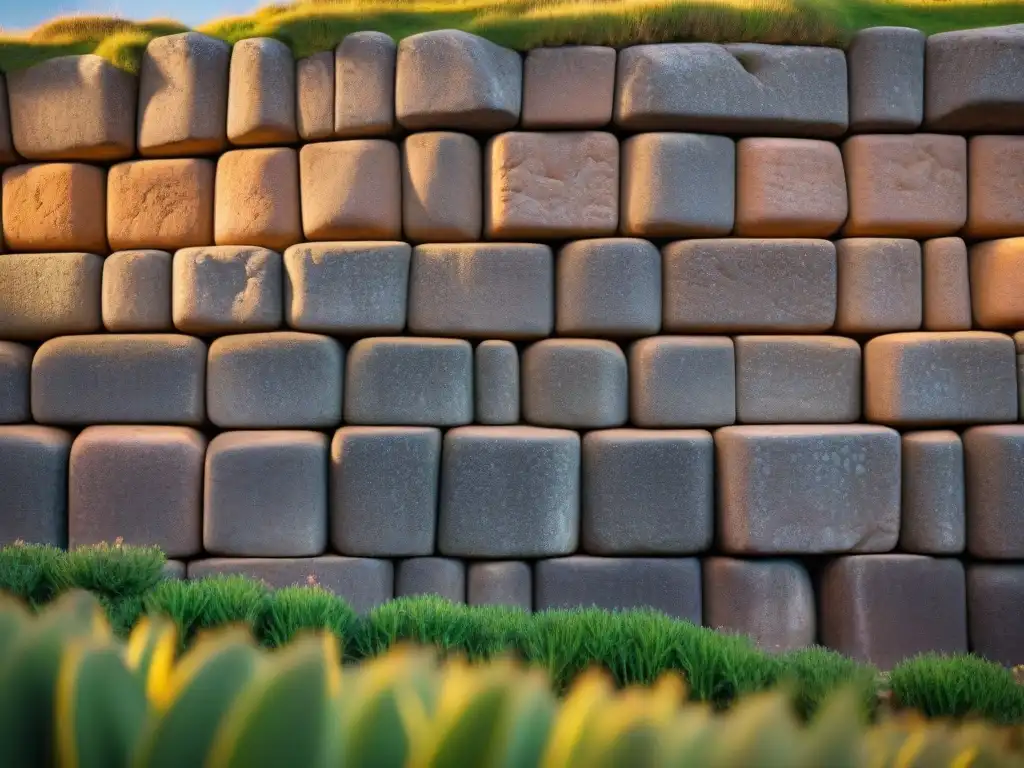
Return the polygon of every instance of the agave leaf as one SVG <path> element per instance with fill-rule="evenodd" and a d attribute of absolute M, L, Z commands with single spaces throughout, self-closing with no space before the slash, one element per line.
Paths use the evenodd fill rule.
<path fill-rule="evenodd" d="M 0 593 L 0 661 L 4 658 L 8 650 L 22 633 L 28 630 L 30 623 L 30 616 L 22 603 L 14 599 Z"/>
<path fill-rule="evenodd" d="M 126 649 L 126 660 L 129 668 L 144 682 L 147 698 L 158 698 L 161 691 L 166 689 L 171 674 L 174 668 L 178 646 L 177 628 L 168 618 L 146 616 L 141 619 L 129 636 Z"/>
<path fill-rule="evenodd" d="M 547 676 L 538 670 L 523 671 L 521 679 L 516 686 L 511 686 L 502 723 L 492 751 L 490 764 L 496 768 L 533 768 L 540 764 L 553 724 L 556 708 L 556 704 Z"/>
<path fill-rule="evenodd" d="M 853 688 L 846 688 L 831 696 L 824 704 L 816 717 L 803 735 L 799 747 L 800 765 L 811 766 L 828 766 L 832 768 L 856 768 L 862 764 L 863 754 L 864 712 L 859 692 Z"/>
<path fill-rule="evenodd" d="M 613 691 L 611 683 L 606 674 L 594 668 L 579 676 L 556 714 L 542 764 L 542 768 L 561 768 L 578 764 L 585 747 L 586 739 L 594 720 Z"/>
<path fill-rule="evenodd" d="M 720 718 L 715 718 L 707 704 L 690 704 L 680 711 L 672 721 L 664 728 L 662 736 L 662 752 L 658 764 L 666 767 L 673 766 L 684 768 L 708 765 L 716 742 L 722 730 Z"/>
<path fill-rule="evenodd" d="M 793 768 L 799 730 L 789 697 L 781 692 L 751 695 L 739 701 L 731 711 L 723 717 L 725 722 L 721 734 L 714 747 L 708 768 L 743 766 L 747 768 Z"/>
<path fill-rule="evenodd" d="M 418 768 L 482 768 L 490 764 L 489 754 L 500 726 L 509 688 L 484 670 L 475 671 L 468 670 L 466 675 L 449 675 L 442 685 L 434 731 L 434 737 L 421 754 L 413 756 L 412 764 Z M 454 687 L 463 689 L 453 692 Z"/>

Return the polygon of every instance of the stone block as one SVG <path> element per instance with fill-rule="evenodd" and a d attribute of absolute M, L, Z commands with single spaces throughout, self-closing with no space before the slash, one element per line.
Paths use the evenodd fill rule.
<path fill-rule="evenodd" d="M 533 603 L 533 584 L 531 567 L 527 563 L 518 561 L 471 562 L 467 568 L 467 601 L 470 606 L 490 605 L 517 608 L 531 612 Z"/>
<path fill-rule="evenodd" d="M 902 437 L 902 514 L 899 547 L 901 551 L 919 554 L 958 554 L 964 551 L 966 536 L 965 519 L 964 453 L 960 436 L 955 432 L 948 430 L 905 432 Z"/>
<path fill-rule="evenodd" d="M 488 239 L 565 238 L 616 234 L 619 218 L 619 147 L 617 138 L 609 133 L 591 131 L 546 133 L 508 132 L 494 137 L 488 142 L 484 174 L 485 184 L 484 229 Z"/>
<path fill-rule="evenodd" d="M 626 357 L 617 344 L 602 340 L 574 339 L 547 339 L 528 346 L 522 356 L 522 377 L 523 417 L 528 423 L 543 426 L 591 429 L 620 426 L 626 422 L 628 415 L 628 370 Z"/>
<path fill-rule="evenodd" d="M 973 238 L 996 238 L 1024 235 L 1024 136 L 990 136 L 970 137 L 968 144 L 968 213 L 965 232 Z"/>
<path fill-rule="evenodd" d="M 0 424 L 10 424 L 30 421 L 30 377 L 33 352 L 31 347 L 12 342 L 0 341 Z"/>
<path fill-rule="evenodd" d="M 1024 236 L 978 243 L 970 246 L 968 259 L 970 276 L 971 305 L 975 324 L 979 328 L 1016 330 L 1024 326 Z"/>
<path fill-rule="evenodd" d="M 218 158 L 215 191 L 214 238 L 217 245 L 254 245 L 281 251 L 303 240 L 300 207 L 298 154 L 292 148 L 266 148 L 229 151 Z"/>
<path fill-rule="evenodd" d="M 953 559 L 939 559 L 916 555 L 860 555 L 837 558 L 825 567 L 819 589 L 821 636 L 823 644 L 860 662 L 873 664 L 883 670 L 889 670 L 899 662 L 919 654 L 931 652 L 947 655 L 967 652 L 968 645 L 965 577 L 963 564 Z"/>
<path fill-rule="evenodd" d="M 7 165 L 14 164 L 17 160 L 17 154 L 14 149 L 11 128 L 9 104 L 5 77 L 0 73 L 0 165 Z"/>
<path fill-rule="evenodd" d="M 207 367 L 207 411 L 209 420 L 220 428 L 328 428 L 341 422 L 344 352 L 340 344 L 328 336 L 295 332 L 274 332 L 224 336 L 213 340 L 209 348 Z"/>
<path fill-rule="evenodd" d="M 202 516 L 203 468 L 207 440 L 197 431 L 186 427 L 142 426 L 90 426 L 78 434 L 71 448 L 69 478 L 68 548 L 105 542 L 112 544 L 120 538 L 127 545 L 159 547 L 168 557 L 190 557 L 202 552 Z"/>
<path fill-rule="evenodd" d="M 663 332 L 719 332 L 821 333 L 832 329 L 836 313 L 837 270 L 835 245 L 829 241 L 810 239 L 770 239 L 725 239 L 687 240 L 671 243 L 662 249 L 664 287 Z"/>
<path fill-rule="evenodd" d="M 304 145 L 299 154 L 303 232 L 308 240 L 396 240 L 402 237 L 402 218 L 400 154 L 396 144 L 387 140 L 367 139 L 311 144 Z"/>
<path fill-rule="evenodd" d="M 897 132 L 912 132 L 922 124 L 924 106 L 925 34 L 919 30 L 906 27 L 879 26 L 860 30 L 854 35 L 846 52 L 849 75 L 849 94 L 850 130 L 857 133 L 890 131 Z"/>
<path fill-rule="evenodd" d="M 874 334 L 913 330 L 921 328 L 923 314 L 921 245 L 911 239 L 866 238 L 846 238 L 836 242 L 838 275 L 838 298 L 835 331 L 844 334 Z"/>
<path fill-rule="evenodd" d="M 403 142 L 402 161 L 402 223 L 405 236 L 415 242 L 459 242 L 480 240 L 482 227 L 483 197 L 482 154 L 478 140 L 465 134 L 450 132 L 423 132 L 409 135 Z"/>
<path fill-rule="evenodd" d="M 140 154 L 145 157 L 207 155 L 219 153 L 227 146 L 226 128 L 231 47 L 221 40 L 192 31 L 154 38 L 147 45 L 142 59 L 139 85 L 138 146 Z"/>
<path fill-rule="evenodd" d="M 211 554 L 247 557 L 304 557 L 322 554 L 328 543 L 328 448 L 326 436 L 318 432 L 290 430 L 225 432 L 218 434 L 210 443 L 206 454 L 203 527 L 203 548 Z"/>
<path fill-rule="evenodd" d="M 473 416 L 472 348 L 468 341 L 453 339 L 395 337 L 362 338 L 351 346 L 348 353 L 344 391 L 344 418 L 346 423 L 364 425 L 397 425 L 452 426 L 471 423 Z"/>
<path fill-rule="evenodd" d="M 434 595 L 455 603 L 466 603 L 466 567 L 460 560 L 434 557 L 420 557 L 400 561 L 397 565 L 395 577 L 395 598 L 428 595 Z"/>
<path fill-rule="evenodd" d="M 736 389 L 736 408 L 738 421 L 750 424 L 795 423 L 840 423 L 857 421 L 861 414 L 861 348 L 855 340 L 837 336 L 736 336 L 735 341 Z"/>
<path fill-rule="evenodd" d="M 814 645 L 816 638 L 816 620 L 815 597 L 811 579 L 805 567 L 799 561 L 782 559 L 752 560 L 710 556 L 702 561 L 704 624 L 714 630 L 749 636 L 761 650 L 771 653 L 782 653 L 799 650 Z"/>
<path fill-rule="evenodd" d="M 290 48 L 284 43 L 275 39 L 263 37 L 242 39 L 233 44 L 229 74 L 227 121 L 227 138 L 235 146 L 262 146 L 295 142 L 298 138 L 296 126 L 296 75 L 295 64 Z"/>
<path fill-rule="evenodd" d="M 547 245 L 500 243 L 419 245 L 413 250 L 409 295 L 409 330 L 414 333 L 458 336 L 468 338 L 489 338 L 526 339 L 546 337 L 554 326 L 554 269 L 551 249 Z"/>
<path fill-rule="evenodd" d="M 1024 530 L 1019 522 L 1024 511 L 1024 477 L 1019 469 L 1024 459 L 1024 425 L 1009 424 L 971 428 L 963 433 L 965 466 L 967 514 L 967 550 L 973 557 L 994 560 L 1024 559 Z"/>
<path fill-rule="evenodd" d="M 735 367 L 734 343 L 729 337 L 690 337 L 658 336 L 637 341 L 629 349 L 630 422 L 642 427 L 716 427 L 734 423 L 736 416 Z"/>
<path fill-rule="evenodd" d="M 743 138 L 736 145 L 736 234 L 745 237 L 812 237 L 826 238 L 834 234 L 846 220 L 848 209 L 847 191 L 842 154 L 833 142 L 805 139 L 767 138 Z"/>
<path fill-rule="evenodd" d="M 162 570 L 162 575 L 164 579 L 175 580 L 184 580 L 187 576 L 187 566 L 185 562 L 180 560 L 167 560 Z"/>
<path fill-rule="evenodd" d="M 746 555 L 817 554 L 840 552 L 888 552 L 896 546 L 900 527 L 900 436 L 895 430 L 873 425 L 849 425 L 779 426 L 736 426 L 722 428 L 715 433 L 719 545 L 725 553 Z"/>
<path fill-rule="evenodd" d="M 84 425 L 91 424 L 175 424 L 200 425 L 204 420 L 206 345 L 194 337 L 170 334 L 105 334 L 101 335 L 67 336 L 51 339 L 39 347 L 33 360 L 31 388 L 31 406 L 34 420 L 41 423 Z"/>
<path fill-rule="evenodd" d="M 442 456 L 438 532 L 438 551 L 444 556 L 495 559 L 504 558 L 530 558 L 570 554 L 576 550 L 579 537 L 580 511 L 580 437 L 573 431 L 517 426 L 501 427 L 469 426 L 450 430 L 445 434 Z"/>
<path fill-rule="evenodd" d="M 172 257 L 170 253 L 157 250 L 132 250 L 113 253 L 103 261 L 101 310 L 104 327 L 109 331 L 117 333 L 128 332 L 169 331 L 173 329 L 171 306 L 172 288 Z"/>
<path fill-rule="evenodd" d="M 335 49 L 335 79 L 334 132 L 337 137 L 356 137 L 389 134 L 394 129 L 395 115 L 395 81 L 397 46 L 393 39 L 384 33 L 367 31 L 348 34 Z"/>
<path fill-rule="evenodd" d="M 444 129 L 495 132 L 509 129 L 519 121 L 522 98 L 522 62 L 518 53 L 467 32 L 449 29 L 425 32 L 405 37 L 398 46 L 395 100 L 397 121 L 409 131 Z"/>
<path fill-rule="evenodd" d="M 2 202 L 3 238 L 9 251 L 83 251 L 104 255 L 108 250 L 105 224 L 106 218 L 106 170 L 97 167 L 78 163 L 52 163 L 14 166 L 5 170 L 2 176 Z"/>
<path fill-rule="evenodd" d="M 14 147 L 22 157 L 32 160 L 76 160 L 107 161 L 130 157 L 135 151 L 135 128 L 138 79 L 96 54 L 59 56 L 23 69 L 8 72 L 6 76 Z"/>
<path fill-rule="evenodd" d="M 333 51 L 324 51 L 296 61 L 296 128 L 302 141 L 312 141 L 331 138 L 334 134 L 335 55 Z"/>
<path fill-rule="evenodd" d="M 18 541 L 67 547 L 67 493 L 68 459 L 73 437 L 63 430 L 35 425 L 0 425 L 0 487 L 4 488 L 0 500 L 0 546 L 10 545 Z"/>
<path fill-rule="evenodd" d="M 335 433 L 331 447 L 331 479 L 330 514 L 331 546 L 338 552 L 348 555 L 392 557 L 429 555 L 433 553 L 436 538 L 437 506 L 442 435 L 438 429 L 427 427 L 344 427 Z"/>
<path fill-rule="evenodd" d="M 405 328 L 410 264 L 412 250 L 406 242 L 340 242 L 300 244 L 286 249 L 283 258 L 285 272 L 284 293 L 285 320 L 289 326 L 299 330 L 348 335 L 399 333 Z"/>
<path fill-rule="evenodd" d="M 67 334 L 88 333 L 101 328 L 100 302 L 103 261 L 98 255 L 84 253 L 47 253 L 43 254 L 9 254 L 0 258 L 0 334 L 4 339 L 38 341 Z"/>
<path fill-rule="evenodd" d="M 528 129 L 600 128 L 611 122 L 615 87 L 616 53 L 613 47 L 579 45 L 532 49 L 526 54 L 523 67 L 522 127 Z"/>
<path fill-rule="evenodd" d="M 889 334 L 872 339 L 864 346 L 864 395 L 865 417 L 872 422 L 901 426 L 943 425 L 1015 421 L 1018 413 L 1015 346 L 1010 336 L 982 331 L 964 332 L 908 333 Z"/>
<path fill-rule="evenodd" d="M 623 234 L 651 237 L 713 236 L 730 234 L 734 224 L 736 188 L 736 149 L 734 141 L 727 137 L 700 134 L 663 132 L 637 134 L 622 142 L 622 169 L 620 229 Z"/>
<path fill-rule="evenodd" d="M 581 535 L 582 551 L 594 555 L 678 555 L 699 553 L 709 548 L 713 537 L 714 444 L 710 433 L 702 430 L 662 430 L 613 429 L 588 432 L 582 440 L 582 518 Z"/>
<path fill-rule="evenodd" d="M 1017 666 L 1024 663 L 1024 614 L 1019 610 L 1024 598 L 1024 565 L 1016 564 L 999 565 L 974 563 L 967 567 L 967 592 L 970 644 L 971 652 L 988 660 L 1006 666 Z"/>
<path fill-rule="evenodd" d="M 519 354 L 515 345 L 509 341 L 497 340 L 488 340 L 477 345 L 474 355 L 475 422 L 490 425 L 516 424 L 519 420 L 520 402 Z"/>
<path fill-rule="evenodd" d="M 967 222 L 967 146 L 965 137 L 921 133 L 909 135 L 860 135 L 846 139 L 842 148 L 849 192 L 849 214 L 844 230 L 846 236 L 881 236 L 925 238 L 956 234 Z"/>
<path fill-rule="evenodd" d="M 213 240 L 215 164 L 209 159 L 154 159 L 117 164 L 109 170 L 107 192 L 107 235 L 112 251 L 147 248 L 171 250 L 210 244 Z"/>
<path fill-rule="evenodd" d="M 923 329 L 929 331 L 959 331 L 971 329 L 972 313 L 967 247 L 960 237 L 946 237 L 927 240 L 922 244 L 923 298 Z"/>
<path fill-rule="evenodd" d="M 172 314 L 175 327 L 187 333 L 216 334 L 273 330 L 281 325 L 283 312 L 282 281 L 282 259 L 279 253 L 258 247 L 213 246 L 178 250 L 173 259 L 173 277 Z"/>
<path fill-rule="evenodd" d="M 632 130 L 674 130 L 718 133 L 829 137 L 842 135 L 848 126 L 847 67 L 843 50 L 816 47 L 750 44 L 683 43 L 632 46 L 621 50 L 618 59 L 615 122 L 620 128 Z"/>

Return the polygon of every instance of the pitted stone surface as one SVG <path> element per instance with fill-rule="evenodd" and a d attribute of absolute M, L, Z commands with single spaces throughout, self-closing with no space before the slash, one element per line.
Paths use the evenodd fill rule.
<path fill-rule="evenodd" d="M 533 586 L 532 571 L 528 563 L 517 561 L 471 562 L 467 569 L 467 601 L 470 606 L 485 605 L 499 605 L 531 611 L 533 602 Z"/>
<path fill-rule="evenodd" d="M 921 125 L 924 107 L 924 79 L 926 35 L 919 30 L 906 27 L 883 27 L 864 28 L 854 35 L 846 53 L 849 72 L 850 127 L 853 132 L 886 131 L 907 132 L 915 130 Z"/>
<path fill-rule="evenodd" d="M 20 541 L 64 547 L 67 543 L 67 491 L 68 459 L 73 436 L 62 430 L 36 425 L 0 425 L 0 485 L 3 489 L 0 499 L 0 547 Z"/>
<path fill-rule="evenodd" d="M 957 433 L 950 430 L 906 432 L 902 437 L 902 514 L 899 547 L 901 551 L 919 554 L 957 554 L 963 552 L 966 538 L 965 519 L 964 454 L 961 439 Z"/>
<path fill-rule="evenodd" d="M 0 341 L 0 424 L 14 424 L 30 421 L 30 378 L 33 349 L 25 345 L 12 342 Z"/>
<path fill-rule="evenodd" d="M 237 146 L 261 146 L 296 142 L 298 138 L 296 126 L 296 75 L 295 64 L 290 48 L 279 40 L 268 38 L 249 38 L 237 41 L 232 48 L 229 76 L 227 119 L 227 135 L 230 142 Z"/>
<path fill-rule="evenodd" d="M 616 52 L 612 47 L 579 45 L 532 49 L 526 54 L 523 67 L 522 127 L 528 129 L 575 128 L 599 128 L 608 124 L 612 117 L 615 84 Z"/>
<path fill-rule="evenodd" d="M 920 329 L 922 322 L 922 271 L 921 246 L 915 240 L 876 238 L 846 238 L 836 242 L 838 274 L 838 298 L 835 331 L 845 334 L 874 334 Z"/>
<path fill-rule="evenodd" d="M 515 424 L 519 421 L 520 401 L 519 352 L 514 344 L 503 340 L 487 340 L 479 344 L 474 351 L 474 373 L 475 421 L 480 424 L 491 425 Z"/>
<path fill-rule="evenodd" d="M 1024 326 L 1024 247 L 1024 236 L 980 243 L 971 246 L 969 253 L 971 304 L 976 327 L 991 329 L 1017 330 Z"/>
<path fill-rule="evenodd" d="M 968 143 L 969 170 L 968 191 L 968 214 L 965 232 L 975 238 L 994 238 L 1024 235 L 1024 136 L 973 136 Z"/>
<path fill-rule="evenodd" d="M 419 557 L 400 561 L 397 565 L 395 577 L 395 598 L 423 595 L 434 595 L 455 603 L 466 603 L 466 566 L 461 560 L 435 557 Z"/>
<path fill-rule="evenodd" d="M 9 103 L 5 76 L 0 73 L 0 165 L 14 164 L 17 160 L 17 155 L 14 149 L 11 129 Z"/>
<path fill-rule="evenodd" d="M 66 334 L 89 333 L 101 329 L 100 302 L 103 260 L 97 255 L 85 253 L 47 253 L 43 254 L 10 254 L 0 257 L 0 339 L 39 341 Z"/>
<path fill-rule="evenodd" d="M 1024 617 L 1019 609 L 1024 597 L 1024 564 L 986 564 L 976 563 L 967 566 L 967 594 L 971 649 L 972 653 L 1005 666 L 1017 666 L 1024 660 Z"/>
<path fill-rule="evenodd" d="M 410 135 L 403 141 L 402 164 L 402 217 L 405 236 L 414 242 L 458 242 L 480 240 L 482 227 L 483 201 L 482 153 L 477 139 L 465 134 L 450 132 L 424 132 Z"/>
<path fill-rule="evenodd" d="M 1024 529 L 1018 524 L 1024 509 L 1024 475 L 1019 471 L 1024 458 L 1024 425 L 1007 424 L 972 428 L 963 433 L 967 498 L 967 544 L 969 553 L 978 558 L 995 560 L 1024 559 Z"/>
<path fill-rule="evenodd" d="M 84 251 L 104 255 L 108 250 L 105 224 L 106 218 L 106 170 L 97 167 L 78 163 L 51 163 L 15 166 L 7 169 L 2 174 L 2 202 L 3 238 L 9 251 Z"/>
<path fill-rule="evenodd" d="M 335 55 L 333 51 L 324 51 L 296 61 L 296 89 L 297 93 L 296 116 L 296 127 L 299 135 L 305 142 L 330 138 L 334 133 Z"/>
<path fill-rule="evenodd" d="M 220 156 L 217 163 L 215 199 L 214 237 L 217 245 L 255 245 L 280 251 L 303 240 L 300 214 L 298 157 L 296 151 L 290 148 L 267 148 L 230 151 Z"/>
<path fill-rule="evenodd" d="M 334 132 L 339 138 L 385 135 L 393 131 L 395 120 L 395 81 L 397 46 L 392 38 L 383 33 L 370 31 L 348 34 L 335 49 L 335 79 Z"/>
<path fill-rule="evenodd" d="M 963 240 L 957 236 L 927 240 L 922 245 L 923 297 L 923 329 L 929 331 L 953 331 L 970 330 L 972 321 L 972 310 L 967 248 Z"/>
<path fill-rule="evenodd" d="M 102 316 L 104 327 L 111 332 L 172 331 L 173 327 L 171 307 L 172 291 L 172 257 L 170 253 L 157 250 L 132 250 L 113 253 L 103 261 L 102 276 Z"/>
<path fill-rule="evenodd" d="M 625 423 L 628 415 L 628 373 L 626 357 L 617 345 L 609 341 L 577 339 L 545 339 L 529 346 L 522 354 L 523 417 L 528 423 L 544 426 L 576 428 L 616 427 Z"/>

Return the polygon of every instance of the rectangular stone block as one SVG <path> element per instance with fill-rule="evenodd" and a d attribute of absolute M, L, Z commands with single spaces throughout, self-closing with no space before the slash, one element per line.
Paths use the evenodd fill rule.
<path fill-rule="evenodd" d="M 335 49 L 335 83 L 334 132 L 337 137 L 351 137 L 389 134 L 394 129 L 395 115 L 395 77 L 397 46 L 393 39 L 384 33 L 366 31 L 348 34 Z"/>
<path fill-rule="evenodd" d="M 1020 471 L 1024 456 L 1024 425 L 1000 425 L 975 427 L 963 432 L 965 466 L 967 513 L 967 550 L 973 557 L 995 560 L 1024 559 L 1024 529 L 1019 523 L 1024 510 L 1024 477 Z"/>
<path fill-rule="evenodd" d="M 14 149 L 11 128 L 9 103 L 5 76 L 0 75 L 0 165 L 9 165 L 17 162 L 17 155 Z"/>
<path fill-rule="evenodd" d="M 405 237 L 416 242 L 458 242 L 480 240 L 482 227 L 483 200 L 482 150 L 476 139 L 465 134 L 450 132 L 424 132 L 409 135 L 402 144 L 402 220 Z"/>
<path fill-rule="evenodd" d="M 973 136 L 968 142 L 968 214 L 965 232 L 973 238 L 998 238 L 1024 235 L 1024 136 Z"/>
<path fill-rule="evenodd" d="M 860 30 L 854 35 L 846 52 L 849 71 L 850 129 L 856 133 L 891 131 L 908 132 L 916 130 L 921 124 L 923 117 L 925 84 L 924 79 L 926 35 L 919 30 L 906 27 L 880 26 Z"/>
<path fill-rule="evenodd" d="M 846 238 L 836 242 L 838 274 L 838 298 L 835 331 L 844 334 L 874 334 L 920 329 L 922 322 L 922 270 L 921 247 L 917 241 L 906 239 L 860 238 Z"/>
<path fill-rule="evenodd" d="M 162 572 L 163 579 L 173 580 L 184 580 L 187 576 L 187 566 L 185 562 L 180 560 L 167 560 L 164 565 Z"/>
<path fill-rule="evenodd" d="M 929 331 L 948 331 L 971 330 L 972 310 L 967 248 L 963 240 L 957 236 L 927 240 L 922 244 L 923 298 L 923 329 Z"/>
<path fill-rule="evenodd" d="M 466 603 L 466 566 L 459 560 L 434 557 L 418 557 L 397 562 L 395 578 L 395 594 L 396 598 L 426 595 L 434 595 L 455 603 Z"/>
<path fill-rule="evenodd" d="M 817 554 L 836 552 L 888 552 L 896 546 L 900 527 L 900 438 L 898 432 L 878 425 L 843 425 L 793 426 L 736 426 L 722 428 L 715 433 L 719 544 L 725 553 L 746 555 Z"/>
<path fill-rule="evenodd" d="M 333 51 L 324 51 L 296 61 L 296 127 L 300 138 L 305 141 L 312 141 L 330 138 L 334 133 L 335 55 Z"/>
<path fill-rule="evenodd" d="M 106 330 L 117 333 L 124 332 L 169 331 L 173 329 L 171 305 L 172 293 L 172 257 L 170 253 L 157 250 L 132 250 L 113 253 L 103 261 L 102 276 L 102 298 L 101 305 L 103 324 Z"/>
<path fill-rule="evenodd" d="M 600 128 L 608 124 L 612 117 L 615 82 L 616 52 L 612 47 L 576 45 L 545 48 L 534 48 L 526 53 L 523 68 L 523 95 L 521 125 L 528 129 Z"/>
<path fill-rule="evenodd" d="M 960 436 L 955 432 L 948 430 L 905 432 L 902 437 L 902 514 L 899 547 L 902 551 L 918 554 L 958 554 L 964 551 L 966 537 L 965 518 L 964 453 Z"/>
<path fill-rule="evenodd" d="M 3 238 L 9 251 L 84 251 L 99 254 L 108 253 L 106 226 L 106 171 L 99 167 L 77 163 L 51 163 L 32 165 L 19 165 L 6 169 L 2 175 L 2 204 Z"/>
<path fill-rule="evenodd" d="M 515 344 L 502 340 L 489 340 L 478 344 L 474 352 L 474 374 L 475 422 L 487 425 L 501 425 L 518 423 L 520 416 L 520 395 L 519 354 Z"/>
<path fill-rule="evenodd" d="M 30 421 L 30 375 L 32 359 L 34 353 L 32 348 L 25 345 L 12 342 L 0 341 L 0 424 L 6 424 Z"/>
<path fill-rule="evenodd" d="M 975 323 L 978 328 L 1016 330 L 1024 325 L 1024 249 L 1024 237 L 1018 237 L 973 244 L 969 250 L 971 304 Z"/>
<path fill-rule="evenodd" d="M 976 563 L 967 566 L 967 591 L 970 645 L 971 652 L 990 661 L 1008 666 L 1019 666 L 1024 660 L 1024 614 L 1019 610 L 1024 598 L 1024 565 L 1016 564 L 997 565 Z"/>
<path fill-rule="evenodd" d="M 580 339 L 549 339 L 537 342 L 526 348 L 522 355 L 522 408 L 525 421 L 534 425 L 575 428 L 599 428 L 620 426 L 626 422 L 628 415 L 628 370 L 626 358 L 619 346 L 609 341 Z"/>
<path fill-rule="evenodd" d="M 238 40 L 232 47 L 229 75 L 227 118 L 227 137 L 234 146 L 261 146 L 292 143 L 298 139 L 296 124 L 296 80 L 295 63 L 290 49 L 286 44 L 276 39 L 261 37 Z"/>
<path fill-rule="evenodd" d="M 10 254 L 0 257 L 0 333 L 4 339 L 38 341 L 66 334 L 88 333 L 101 329 L 100 303 L 103 259 L 90 253 L 48 253 L 44 254 Z"/>
<path fill-rule="evenodd" d="M 300 207 L 298 154 L 292 148 L 266 148 L 229 151 L 218 158 L 215 189 L 214 240 L 217 245 L 253 245 L 280 251 L 303 240 Z"/>
<path fill-rule="evenodd" d="M 60 429 L 34 425 L 0 425 L 0 485 L 3 489 L 0 499 L 0 546 L 7 546 L 19 541 L 65 547 L 67 543 L 67 495 L 68 459 L 72 441 L 72 435 Z"/>
<path fill-rule="evenodd" d="M 532 570 L 529 564 L 519 561 L 494 561 L 470 563 L 467 568 L 467 603 L 472 606 L 488 605 L 503 606 L 531 611 L 533 603 L 533 587 Z"/>

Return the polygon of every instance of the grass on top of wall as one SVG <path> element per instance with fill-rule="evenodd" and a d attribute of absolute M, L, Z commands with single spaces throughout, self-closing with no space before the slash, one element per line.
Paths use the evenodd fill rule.
<path fill-rule="evenodd" d="M 384 32 L 397 39 L 425 31 L 457 27 L 518 50 L 558 44 L 590 44 L 620 46 L 642 43 L 690 41 L 733 42 L 745 41 L 817 45 L 843 45 L 857 29 L 880 25 L 911 26 L 929 33 L 968 28 L 1024 22 L 1024 2 L 1020 0 L 302 0 L 268 5 L 247 15 L 209 21 L 197 30 L 232 43 L 251 37 L 274 37 L 290 45 L 297 59 L 334 48 L 347 33 L 368 30 Z M 155 36 L 185 31 L 185 26 L 170 20 L 135 22 L 101 16 L 70 16 L 53 20 L 24 35 L 0 35 L 0 71 L 14 71 L 59 55 L 95 53 L 132 72 L 137 72 L 145 45 Z"/>
<path fill-rule="evenodd" d="M 725 706 L 746 694 L 781 685 L 790 687 L 799 711 L 810 716 L 831 691 L 852 685 L 861 695 L 869 713 L 887 695 L 895 705 L 917 709 L 928 716 L 981 717 L 1000 723 L 1024 723 L 1024 689 L 1005 668 L 971 656 L 922 656 L 902 663 L 888 675 L 821 647 L 777 655 L 762 653 L 745 637 L 720 633 L 651 611 L 608 612 L 596 609 L 531 613 L 505 607 L 470 607 L 430 597 L 391 600 L 365 616 L 358 616 L 342 599 L 319 587 L 293 587 L 272 591 L 256 580 L 235 576 L 185 581 L 163 579 L 164 556 L 158 549 L 112 546 L 87 547 L 70 552 L 39 545 L 16 545 L 0 549 L 0 588 L 39 609 L 70 588 L 83 588 L 99 596 L 116 631 L 123 636 L 148 612 L 171 616 L 185 645 L 205 630 L 236 624 L 246 625 L 263 645 L 279 648 L 305 629 L 326 629 L 338 636 L 348 662 L 374 657 L 399 642 L 413 642 L 480 660 L 511 653 L 546 670 L 559 690 L 564 690 L 584 670 L 597 664 L 607 669 L 619 685 L 651 683 L 667 670 L 683 671 L 693 698 Z"/>

